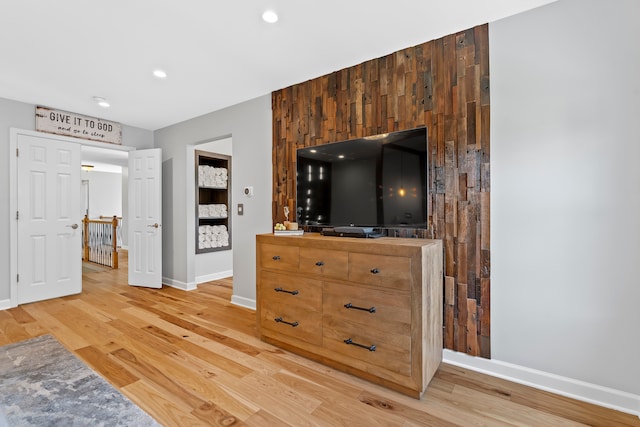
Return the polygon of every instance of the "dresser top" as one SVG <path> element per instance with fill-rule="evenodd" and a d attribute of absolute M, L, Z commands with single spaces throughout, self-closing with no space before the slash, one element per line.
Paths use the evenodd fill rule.
<path fill-rule="evenodd" d="M 258 240 L 264 243 L 290 245 L 305 247 L 312 247 L 326 249 L 354 251 L 375 253 L 381 250 L 388 251 L 393 248 L 400 251 L 404 248 L 411 250 L 432 246 L 441 247 L 443 241 L 432 239 L 406 238 L 385 237 L 373 238 L 363 238 L 328 236 L 324 236 L 319 233 L 306 233 L 300 236 L 276 235 L 271 233 L 258 235 L 256 236 Z"/>

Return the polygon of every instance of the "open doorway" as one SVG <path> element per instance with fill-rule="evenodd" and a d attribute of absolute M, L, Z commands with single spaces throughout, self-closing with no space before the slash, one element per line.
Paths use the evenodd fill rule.
<path fill-rule="evenodd" d="M 128 239 L 126 223 L 127 219 L 128 161 L 128 152 L 100 147 L 88 146 L 82 146 L 81 152 L 82 176 L 82 210 L 78 214 L 83 223 L 82 266 L 83 275 L 97 272 L 101 272 L 115 268 L 126 269 L 128 265 L 127 260 Z"/>

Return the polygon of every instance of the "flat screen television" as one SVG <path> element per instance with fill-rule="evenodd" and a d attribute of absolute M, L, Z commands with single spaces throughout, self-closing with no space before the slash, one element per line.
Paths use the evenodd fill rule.
<path fill-rule="evenodd" d="M 395 227 L 427 228 L 428 163 L 427 158 L 427 129 L 423 127 L 415 129 L 297 149 L 297 182 L 296 199 L 297 220 L 301 225 L 334 227 L 345 226 L 370 227 L 378 228 Z"/>

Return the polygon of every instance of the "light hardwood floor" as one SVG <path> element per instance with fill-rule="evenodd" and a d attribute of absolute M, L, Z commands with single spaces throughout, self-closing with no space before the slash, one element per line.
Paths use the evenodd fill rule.
<path fill-rule="evenodd" d="M 124 252 L 121 270 L 84 274 L 83 292 L 79 295 L 24 305 L 0 312 L 0 346 L 50 333 L 134 402 L 165 426 L 217 425 L 222 426 L 494 426 L 561 426 L 582 425 L 607 426 L 640 426 L 638 417 L 583 403 L 445 364 L 441 366 L 422 399 L 416 400 L 388 390 L 261 342 L 256 336 L 255 312 L 229 304 L 233 284 L 230 279 L 200 285 L 196 291 L 186 292 L 167 287 L 160 290 L 130 287 L 126 283 L 126 256 Z"/>

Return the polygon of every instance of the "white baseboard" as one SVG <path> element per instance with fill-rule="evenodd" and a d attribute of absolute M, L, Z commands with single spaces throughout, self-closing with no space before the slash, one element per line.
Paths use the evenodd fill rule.
<path fill-rule="evenodd" d="M 198 284 L 221 279 L 233 276 L 233 271 L 231 270 L 221 272 L 197 277 L 195 281 L 189 283 L 176 280 L 165 277 L 162 278 L 162 283 L 168 286 L 187 291 L 196 290 Z"/>
<path fill-rule="evenodd" d="M 165 277 L 162 278 L 162 283 L 165 285 L 179 289 L 187 291 L 194 290 L 197 288 L 197 284 L 194 282 L 188 283 L 179 281 Z"/>
<path fill-rule="evenodd" d="M 8 309 L 13 308 L 11 304 L 11 300 L 10 299 L 6 299 L 4 300 L 0 300 L 0 310 L 4 310 Z"/>
<path fill-rule="evenodd" d="M 225 278 L 232 277 L 233 275 L 233 270 L 226 270 L 228 271 L 224 271 L 216 273 L 200 276 L 196 277 L 196 282 L 197 284 L 218 280 Z"/>
<path fill-rule="evenodd" d="M 232 295 L 231 302 L 232 304 L 240 306 L 246 308 L 254 310 L 256 310 L 256 302 L 255 300 L 242 297 L 236 295 Z"/>
<path fill-rule="evenodd" d="M 560 395 L 635 415 L 640 416 L 640 395 L 633 394 L 569 378 L 501 361 L 470 356 L 466 354 L 444 349 L 443 354 L 443 361 L 446 363 L 486 374 Z"/>

